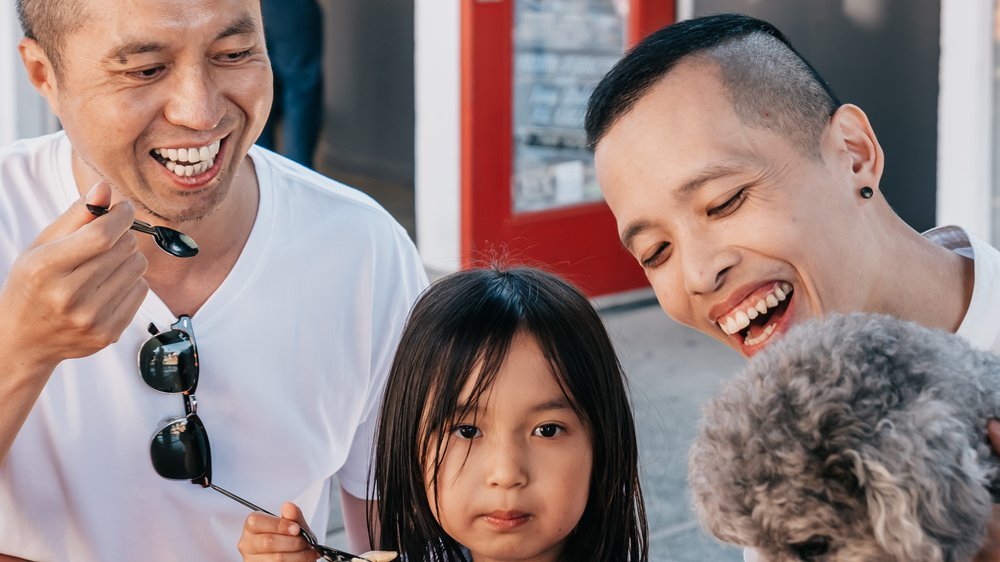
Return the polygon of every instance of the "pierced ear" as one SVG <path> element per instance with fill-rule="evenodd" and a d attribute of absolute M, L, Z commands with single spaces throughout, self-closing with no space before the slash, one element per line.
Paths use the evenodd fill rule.
<path fill-rule="evenodd" d="M 36 40 L 25 37 L 19 44 L 18 49 L 29 80 L 34 87 L 47 101 L 53 113 L 59 117 L 58 98 L 58 85 L 55 71 L 52 62 Z"/>
<path fill-rule="evenodd" d="M 857 177 L 857 185 L 877 186 L 883 172 L 884 164 L 884 155 L 866 114 L 854 104 L 844 104 L 838 108 L 831 118 L 828 126 L 829 140 L 838 155 L 842 155 L 847 158 L 851 173 Z"/>

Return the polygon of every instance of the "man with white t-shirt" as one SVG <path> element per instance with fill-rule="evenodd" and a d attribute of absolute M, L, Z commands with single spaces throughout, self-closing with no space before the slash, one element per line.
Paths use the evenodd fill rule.
<path fill-rule="evenodd" d="M 617 221 L 621 242 L 644 269 L 664 312 L 676 320 L 706 333 L 749 357 L 760 351 L 799 321 L 831 312 L 862 311 L 884 313 L 963 335 L 978 347 L 1000 352 L 1000 252 L 953 226 L 920 235 L 898 217 L 878 189 L 884 165 L 883 152 L 865 113 L 855 105 L 840 103 L 827 84 L 791 46 L 782 33 L 768 23 L 735 13 L 682 21 L 652 34 L 630 51 L 603 79 L 591 95 L 585 124 L 602 190 Z M 990 536 L 977 560 L 1000 560 L 1000 512 L 995 510 Z M 1000 442 L 997 422 L 988 429 L 996 449 Z"/>
<path fill-rule="evenodd" d="M 405 231 L 370 198 L 253 145 L 269 112 L 272 81 L 258 0 L 198 0 L 180 3 L 151 0 L 19 0 L 17 5 L 26 37 L 19 48 L 29 79 L 62 122 L 64 133 L 20 141 L 0 150 L 0 393 L 0 554 L 36 560 L 239 560 L 236 544 L 249 509 L 205 487 L 220 487 L 273 512 L 287 499 L 301 506 L 311 527 L 324 530 L 335 475 L 350 545 L 337 545 L 357 552 L 368 548 L 365 520 L 370 449 L 383 385 L 408 308 L 427 282 L 421 264 Z M 188 251 L 165 252 L 150 235 L 129 229 L 134 219 L 187 234 L 175 241 Z"/>

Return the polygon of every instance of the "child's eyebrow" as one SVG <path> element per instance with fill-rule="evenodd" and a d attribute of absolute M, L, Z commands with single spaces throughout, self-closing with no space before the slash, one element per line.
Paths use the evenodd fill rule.
<path fill-rule="evenodd" d="M 559 397 L 540 404 L 536 405 L 529 410 L 533 413 L 555 410 L 572 409 L 572 406 L 566 397 Z M 456 411 L 463 412 L 476 412 L 482 410 L 478 403 L 471 405 L 465 402 L 457 404 Z"/>
<path fill-rule="evenodd" d="M 572 407 L 568 400 L 564 397 L 560 397 L 555 399 L 539 404 L 532 408 L 532 412 L 538 412 L 554 410 L 572 409 Z"/>

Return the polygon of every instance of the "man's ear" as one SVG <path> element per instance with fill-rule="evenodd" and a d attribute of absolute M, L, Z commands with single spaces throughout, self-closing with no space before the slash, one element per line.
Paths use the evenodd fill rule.
<path fill-rule="evenodd" d="M 828 147 L 837 158 L 845 158 L 844 163 L 850 166 L 850 170 L 857 178 L 857 185 L 878 186 L 884 167 L 884 154 L 867 116 L 857 105 L 845 104 L 838 108 L 830 119 L 827 129 L 827 134 L 824 140 Z"/>
<path fill-rule="evenodd" d="M 42 48 L 35 39 L 25 38 L 19 43 L 18 49 L 29 80 L 36 90 L 47 100 L 51 110 L 57 117 L 59 116 L 58 91 L 58 83 L 56 73 L 52 62 Z"/>

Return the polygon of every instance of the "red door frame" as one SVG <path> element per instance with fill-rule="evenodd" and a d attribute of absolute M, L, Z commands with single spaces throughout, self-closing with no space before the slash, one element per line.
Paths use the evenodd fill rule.
<path fill-rule="evenodd" d="M 544 265 L 570 279 L 591 296 L 606 295 L 646 286 L 644 273 L 618 243 L 614 218 L 603 202 L 545 211 L 513 214 L 511 189 L 513 117 L 513 0 L 461 0 L 461 259 L 464 268 L 499 255 L 514 262 Z M 628 40 L 630 47 L 647 34 L 675 19 L 674 0 L 632 0 L 628 21 Z"/>

